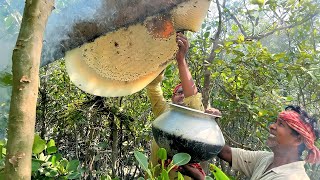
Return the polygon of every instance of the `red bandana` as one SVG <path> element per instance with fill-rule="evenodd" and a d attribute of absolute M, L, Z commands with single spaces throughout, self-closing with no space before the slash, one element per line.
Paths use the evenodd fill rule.
<path fill-rule="evenodd" d="M 279 115 L 279 117 L 287 123 L 290 127 L 296 131 L 303 137 L 304 143 L 309 150 L 308 154 L 306 158 L 306 161 L 310 163 L 320 163 L 320 150 L 316 147 L 314 143 L 316 139 L 315 133 L 310 125 L 304 122 L 300 119 L 300 115 L 294 111 L 288 110 L 286 111 L 282 111 Z"/>
<path fill-rule="evenodd" d="M 182 84 L 181 83 L 179 84 L 174 88 L 173 93 L 174 94 L 177 92 L 180 87 L 182 87 Z"/>

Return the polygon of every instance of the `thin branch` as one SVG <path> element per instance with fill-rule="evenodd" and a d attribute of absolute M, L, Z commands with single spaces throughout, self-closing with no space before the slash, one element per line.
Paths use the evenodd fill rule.
<path fill-rule="evenodd" d="M 300 21 L 293 24 L 287 26 L 283 26 L 275 29 L 267 33 L 253 36 L 249 36 L 245 37 L 245 40 L 248 41 L 256 40 L 260 40 L 273 34 L 278 31 L 284 30 L 296 27 L 297 26 L 301 25 L 307 22 L 311 19 L 318 15 L 320 13 L 318 12 L 317 12 L 313 14 L 312 15 L 307 17 Z M 233 44 L 237 44 L 239 43 L 238 40 L 232 40 L 227 42 L 233 42 Z M 216 43 L 219 44 L 223 45 L 226 41 L 220 41 Z"/>
<path fill-rule="evenodd" d="M 235 17 L 233 13 L 232 13 L 228 10 L 227 9 L 227 13 L 228 11 L 231 17 L 235 22 L 238 26 L 242 34 L 246 37 L 247 37 L 247 35 L 244 29 L 243 28 L 242 24 L 240 24 L 240 23 L 236 17 Z"/>
<path fill-rule="evenodd" d="M 219 84 L 217 84 L 229 97 L 230 99 L 237 100 L 236 95 L 234 95 L 227 91 L 224 86 L 223 86 Z"/>
<path fill-rule="evenodd" d="M 217 7 L 219 14 L 219 19 L 218 28 L 216 33 L 214 37 L 215 40 L 218 40 L 220 36 L 222 29 L 222 12 L 220 6 L 219 1 L 217 0 Z M 217 43 L 214 43 L 215 46 Z"/>
<path fill-rule="evenodd" d="M 243 3 L 244 1 L 244 6 L 248 15 L 249 15 L 250 21 L 252 25 L 252 33 L 253 35 L 255 31 L 254 30 L 254 26 L 255 28 L 254 23 L 255 22 L 253 22 L 251 17 L 252 17 L 250 14 L 248 9 L 246 5 L 246 1 L 244 0 Z"/>
<path fill-rule="evenodd" d="M 288 29 L 301 25 L 305 23 L 320 13 L 318 12 L 315 13 L 309 16 L 304 18 L 304 19 L 299 22 L 297 22 L 293 24 L 287 26 L 283 26 L 275 29 L 267 33 L 261 35 L 253 36 L 249 36 L 245 38 L 249 39 L 254 39 L 259 40 L 266 37 L 271 35 L 278 31 L 285 30 L 283 29 Z"/>
<path fill-rule="evenodd" d="M 234 140 L 224 131 L 222 131 L 223 134 L 225 138 L 226 138 L 232 143 L 237 146 L 247 150 L 254 150 L 250 147 L 245 145 L 238 142 Z"/>
<path fill-rule="evenodd" d="M 275 15 L 277 18 L 277 19 L 281 21 L 281 24 L 285 23 L 284 22 L 284 21 L 278 14 L 275 10 L 272 10 L 272 11 Z"/>

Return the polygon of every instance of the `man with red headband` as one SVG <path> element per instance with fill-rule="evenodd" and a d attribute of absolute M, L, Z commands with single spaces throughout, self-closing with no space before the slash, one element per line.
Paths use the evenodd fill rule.
<path fill-rule="evenodd" d="M 176 41 L 178 45 L 178 51 L 176 55 L 176 59 L 179 72 L 181 83 L 175 87 L 173 91 L 172 102 L 179 105 L 183 105 L 191 108 L 199 110 L 204 111 L 204 108 L 202 104 L 202 97 L 200 93 L 199 93 L 191 75 L 188 65 L 185 59 L 189 46 L 188 40 L 182 33 L 178 32 L 176 37 Z M 152 110 L 155 117 L 157 117 L 168 109 L 168 104 L 163 96 L 163 92 L 161 88 L 161 82 L 163 78 L 163 72 L 157 78 L 146 87 L 148 96 L 150 100 L 152 106 Z M 153 139 L 151 150 L 151 161 L 153 165 L 157 164 L 158 162 L 157 152 L 159 148 L 155 141 Z M 214 108 L 210 108 L 209 112 L 217 115 L 221 115 L 220 111 Z M 175 178 L 177 174 L 176 172 L 169 172 L 170 180 Z M 204 174 L 201 168 L 198 164 L 193 164 L 192 166 L 200 170 Z M 191 178 L 185 177 L 186 180 Z"/>
<path fill-rule="evenodd" d="M 249 151 L 236 148 L 232 148 L 227 145 L 226 144 L 217 156 L 226 161 L 231 165 L 233 169 L 241 171 L 248 177 L 253 180 L 309 180 L 304 167 L 305 162 L 320 164 L 320 150 L 315 145 L 316 138 L 319 138 L 319 128 L 315 119 L 309 117 L 307 113 L 298 106 L 287 106 L 284 111 L 280 112 L 275 122 L 269 126 L 269 136 L 266 143 L 268 147 L 272 150 L 272 152 L 262 151 Z M 195 179 L 204 179 L 204 176 L 194 168 L 189 167 L 188 172 Z M 302 160 L 302 153 L 306 151 L 306 157 Z"/>

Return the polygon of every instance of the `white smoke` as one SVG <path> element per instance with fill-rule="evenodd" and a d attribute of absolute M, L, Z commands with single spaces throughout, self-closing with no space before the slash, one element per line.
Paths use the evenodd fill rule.
<path fill-rule="evenodd" d="M 67 35 L 74 29 L 72 29 L 73 25 L 79 22 L 91 21 L 95 18 L 94 16 L 97 10 L 101 5 L 103 0 L 93 0 L 89 1 L 85 0 L 80 0 L 76 2 L 63 9 L 54 9 L 48 20 L 46 28 L 44 37 L 44 41 L 42 55 L 42 64 L 47 64 L 53 61 L 58 57 L 61 58 L 61 55 L 56 54 L 56 49 L 60 46 L 62 41 L 71 38 Z"/>

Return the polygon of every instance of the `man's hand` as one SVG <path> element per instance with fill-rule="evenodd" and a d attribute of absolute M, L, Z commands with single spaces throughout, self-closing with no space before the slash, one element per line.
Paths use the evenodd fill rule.
<path fill-rule="evenodd" d="M 205 113 L 212 114 L 213 115 L 220 116 L 221 118 L 222 114 L 220 111 L 220 110 L 213 108 L 209 108 L 205 110 Z"/>
<path fill-rule="evenodd" d="M 186 165 L 180 166 L 179 166 L 178 170 L 181 174 L 186 175 L 194 179 L 195 180 L 203 180 L 205 179 L 205 175 L 197 168 L 196 167 L 189 164 Z"/>
<path fill-rule="evenodd" d="M 189 48 L 189 44 L 188 40 L 181 32 L 177 32 L 176 41 L 178 45 L 179 48 L 176 54 L 176 58 L 179 64 L 182 61 L 184 61 Z"/>

